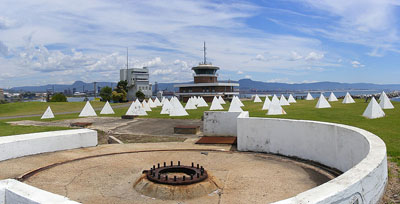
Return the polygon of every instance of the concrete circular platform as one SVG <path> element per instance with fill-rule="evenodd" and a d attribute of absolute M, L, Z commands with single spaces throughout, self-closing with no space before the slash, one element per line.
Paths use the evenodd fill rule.
<path fill-rule="evenodd" d="M 210 194 L 197 198 L 183 201 L 186 203 L 267 203 L 288 198 L 326 182 L 333 178 L 331 175 L 313 166 L 282 157 L 273 155 L 258 153 L 247 153 L 220 151 L 188 150 L 153 151 L 147 152 L 117 154 L 86 159 L 62 164 L 37 173 L 27 179 L 25 183 L 56 194 L 63 195 L 73 200 L 84 203 L 176 203 L 180 201 L 176 201 L 156 199 L 142 195 L 134 190 L 133 185 L 140 177 L 143 170 L 149 169 L 153 164 L 180 160 L 182 164 L 190 165 L 193 161 L 201 164 L 221 182 L 222 188 Z M 118 148 L 125 145 L 107 146 L 110 151 L 117 152 Z M 69 154 L 78 155 L 82 150 L 69 150 Z M 91 152 L 95 151 L 101 147 L 91 148 Z M 48 153 L 47 156 L 61 153 Z"/>

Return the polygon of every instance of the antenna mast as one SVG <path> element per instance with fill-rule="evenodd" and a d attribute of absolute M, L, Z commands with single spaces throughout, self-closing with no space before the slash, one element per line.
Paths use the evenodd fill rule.
<path fill-rule="evenodd" d="M 126 69 L 130 68 L 129 67 L 128 53 L 128 47 L 125 49 L 127 49 L 127 53 L 125 54 L 127 54 L 126 58 L 127 56 L 126 61 L 127 59 L 126 64 Z"/>
<path fill-rule="evenodd" d="M 203 52 L 204 58 L 204 64 L 206 64 L 206 44 L 204 40 L 204 48 Z"/>

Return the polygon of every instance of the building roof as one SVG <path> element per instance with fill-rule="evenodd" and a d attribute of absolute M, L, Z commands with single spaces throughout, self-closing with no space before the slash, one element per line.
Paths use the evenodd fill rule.
<path fill-rule="evenodd" d="M 219 70 L 219 67 L 211 65 L 212 64 L 201 64 L 195 67 L 192 67 L 192 70 L 203 69 L 208 69 Z"/>

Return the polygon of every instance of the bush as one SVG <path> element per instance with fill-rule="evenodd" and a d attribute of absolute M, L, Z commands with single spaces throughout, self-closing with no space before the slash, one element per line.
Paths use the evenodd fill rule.
<path fill-rule="evenodd" d="M 140 91 L 137 91 L 135 95 L 136 95 L 136 96 L 139 100 L 143 100 L 145 97 L 144 93 L 139 90 Z"/>
<path fill-rule="evenodd" d="M 55 94 L 51 97 L 50 102 L 67 102 L 67 100 L 66 96 L 62 93 L 57 93 Z"/>
<path fill-rule="evenodd" d="M 100 91 L 100 96 L 102 101 L 110 101 L 112 96 L 112 88 L 107 86 L 103 87 Z"/>

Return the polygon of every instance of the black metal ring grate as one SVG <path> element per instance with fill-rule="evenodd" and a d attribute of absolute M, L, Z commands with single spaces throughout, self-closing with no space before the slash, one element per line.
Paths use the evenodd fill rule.
<path fill-rule="evenodd" d="M 191 166 L 185 166 L 181 165 L 179 160 L 177 165 L 174 165 L 172 160 L 168 166 L 165 161 L 162 166 L 161 164 L 153 165 L 153 167 L 149 170 L 142 171 L 146 175 L 148 180 L 157 183 L 171 185 L 187 185 L 196 183 L 204 180 L 209 177 L 204 168 L 198 164 L 194 165 L 193 161 Z M 182 173 L 187 175 L 180 176 L 168 177 L 168 173 Z"/>

